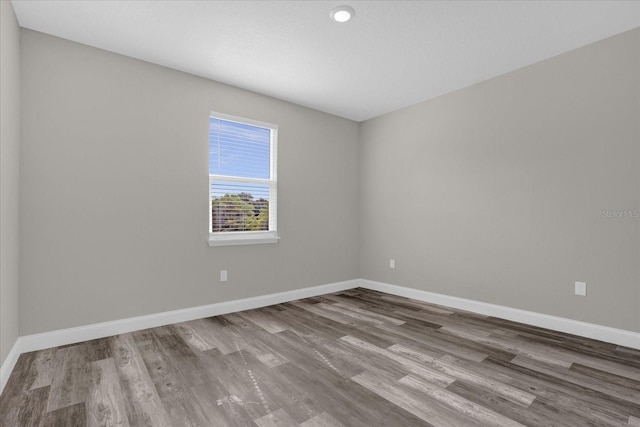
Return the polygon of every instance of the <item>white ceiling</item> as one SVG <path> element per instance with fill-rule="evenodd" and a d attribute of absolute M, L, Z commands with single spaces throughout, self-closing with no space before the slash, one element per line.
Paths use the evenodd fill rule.
<path fill-rule="evenodd" d="M 190 1 L 12 0 L 20 26 L 151 62 L 358 121 L 365 120 L 490 78 L 636 27 L 640 27 L 640 1 L 214 1 Z M 339 4 L 349 4 L 357 13 L 352 21 L 341 25 L 330 20 L 329 11 Z"/>

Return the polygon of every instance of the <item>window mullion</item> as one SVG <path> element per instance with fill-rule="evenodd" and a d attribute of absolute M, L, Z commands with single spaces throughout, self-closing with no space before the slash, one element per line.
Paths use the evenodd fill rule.
<path fill-rule="evenodd" d="M 217 175 L 209 175 L 211 180 L 233 182 L 240 182 L 260 184 L 269 184 L 274 181 L 270 179 L 254 178 L 249 178 L 233 176 Z"/>

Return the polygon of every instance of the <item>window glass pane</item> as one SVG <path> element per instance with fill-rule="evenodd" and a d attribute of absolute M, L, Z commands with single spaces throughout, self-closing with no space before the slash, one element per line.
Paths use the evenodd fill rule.
<path fill-rule="evenodd" d="M 211 186 L 211 206 L 212 232 L 249 231 L 269 231 L 269 186 L 265 184 L 259 184 L 223 181 L 212 181 Z"/>
<path fill-rule="evenodd" d="M 209 174 L 253 178 L 270 179 L 270 152 L 271 130 L 266 128 L 219 119 L 210 116 L 209 145 Z"/>

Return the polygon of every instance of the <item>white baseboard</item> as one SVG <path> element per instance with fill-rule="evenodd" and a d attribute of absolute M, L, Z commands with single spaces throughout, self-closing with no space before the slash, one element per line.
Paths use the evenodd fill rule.
<path fill-rule="evenodd" d="M 361 278 L 360 286 L 364 288 L 454 308 L 522 323 L 602 341 L 636 349 L 640 349 L 640 333 L 549 315 L 493 304 L 441 294 L 374 281 Z"/>
<path fill-rule="evenodd" d="M 613 328 L 564 318 L 451 296 L 364 279 L 355 279 L 347 281 L 225 302 L 101 323 L 19 337 L 0 368 L 0 393 L 2 392 L 21 353 L 33 351 L 155 327 L 202 318 L 225 314 L 287 302 L 360 287 L 418 300 L 505 319 L 629 347 L 640 350 L 640 333 Z"/>
<path fill-rule="evenodd" d="M 356 287 L 359 283 L 358 279 L 354 280 L 311 287 L 271 294 L 170 311 L 89 325 L 36 334 L 20 337 L 21 343 L 21 352 L 34 351 L 94 339 L 181 322 L 257 308 L 340 291 Z"/>
<path fill-rule="evenodd" d="M 359 283 L 358 279 L 340 282 L 248 298 L 165 312 L 106 322 L 23 336 L 19 337 L 0 369 L 0 393 L 2 392 L 20 354 L 104 337 L 181 322 L 257 308 L 340 291 L 357 287 Z"/>
<path fill-rule="evenodd" d="M 19 357 L 22 352 L 20 349 L 20 337 L 16 341 L 0 367 L 0 393 L 2 393 L 11 373 L 13 370 Z"/>

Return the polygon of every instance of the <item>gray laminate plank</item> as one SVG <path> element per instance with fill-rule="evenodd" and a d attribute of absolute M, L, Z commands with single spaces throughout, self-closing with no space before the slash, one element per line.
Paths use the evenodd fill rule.
<path fill-rule="evenodd" d="M 395 340 L 392 341 L 390 345 L 399 344 L 420 348 L 423 353 L 436 357 L 440 357 L 446 354 L 454 354 L 461 358 L 477 361 L 480 361 L 487 357 L 487 354 L 476 352 L 478 351 L 470 350 L 458 345 L 451 345 L 446 342 L 433 341 L 424 339 L 424 333 L 420 334 L 416 331 L 403 329 L 394 325 L 379 325 L 376 328 L 389 334 L 395 336 Z"/>
<path fill-rule="evenodd" d="M 444 405 L 448 406 L 455 411 L 477 421 L 482 425 L 489 425 L 503 427 L 524 427 L 522 423 L 517 422 L 469 400 L 447 390 L 421 378 L 411 375 L 409 375 L 399 380 L 399 383 L 407 386 L 435 400 Z"/>
<path fill-rule="evenodd" d="M 635 391 L 640 392 L 640 381 L 637 381 L 621 376 L 597 369 L 582 365 L 578 363 L 573 363 L 569 370 L 572 372 L 580 373 L 595 379 L 604 383 L 615 384 Z"/>
<path fill-rule="evenodd" d="M 290 426 L 300 426 L 287 412 L 282 409 L 279 409 L 255 420 L 256 424 L 260 427 L 267 427 Z"/>
<path fill-rule="evenodd" d="M 378 326 L 377 328 L 387 331 L 421 344 L 425 347 L 431 347 L 434 352 L 439 352 L 442 354 L 451 354 L 464 359 L 475 361 L 481 361 L 490 355 L 487 353 L 496 354 L 495 350 L 478 346 L 471 342 L 457 339 L 453 339 L 442 334 L 437 334 L 431 330 L 418 328 L 407 324 L 396 327 L 385 325 Z M 509 360 L 515 355 L 509 354 L 504 356 Z"/>
<path fill-rule="evenodd" d="M 513 343 L 528 349 L 534 349 L 546 353 L 551 357 L 564 361 L 569 364 L 578 363 L 592 368 L 601 370 L 637 381 L 640 381 L 640 363 L 625 363 L 589 353 L 580 352 L 575 349 L 570 349 L 559 346 L 547 346 L 519 336 L 513 339 Z"/>
<path fill-rule="evenodd" d="M 541 414 L 552 414 L 552 421 L 550 425 L 565 425 L 569 427 L 624 427 L 619 421 L 612 419 L 594 411 L 581 411 L 574 408 L 558 405 L 556 401 L 545 397 L 540 397 L 530 406 L 530 410 L 534 413 Z"/>
<path fill-rule="evenodd" d="M 31 367 L 37 355 L 37 352 L 29 352 L 20 355 L 13 370 L 10 375 L 4 390 L 0 396 L 0 420 L 4 420 L 8 425 L 17 424 L 18 412 L 26 390 L 31 384 L 33 380 L 33 370 Z"/>
<path fill-rule="evenodd" d="M 253 323 L 257 326 L 263 329 L 267 332 L 274 334 L 287 330 L 290 326 L 278 321 L 275 317 L 271 315 L 267 312 L 256 310 L 251 310 L 247 311 L 239 312 L 238 315 L 248 321 Z"/>
<path fill-rule="evenodd" d="M 374 306 L 385 308 L 391 311 L 394 309 L 404 309 L 416 311 L 424 309 L 425 305 L 421 302 L 402 297 L 380 293 L 375 291 L 363 290 L 353 292 L 344 292 L 343 295 L 350 296 L 355 301 L 360 301 L 364 304 L 370 304 Z"/>
<path fill-rule="evenodd" d="M 576 408 L 576 410 L 588 413 L 592 410 L 600 411 L 608 416 L 619 414 L 625 407 L 603 408 L 599 407 L 596 400 L 590 400 L 588 395 L 582 395 L 580 389 L 560 382 L 548 383 L 535 371 L 527 372 L 528 370 L 515 365 L 513 367 L 522 369 L 511 369 L 510 363 L 491 359 L 487 359 L 480 363 L 476 363 L 463 360 L 447 355 L 440 360 L 450 363 L 463 365 L 466 369 L 484 377 L 493 379 L 503 383 L 528 392 L 536 396 L 536 400 L 543 398 L 556 401 L 558 407 L 563 408 L 567 407 Z M 620 420 L 620 415 L 611 417 L 615 420 Z M 449 387 L 456 387 L 455 383 Z"/>
<path fill-rule="evenodd" d="M 193 321 L 191 322 L 183 322 L 174 324 L 176 333 L 195 351 L 204 351 L 212 349 L 216 347 L 216 345 L 209 342 L 203 338 L 200 334 L 193 326 Z"/>
<path fill-rule="evenodd" d="M 32 382 L 30 388 L 32 390 L 37 388 L 51 385 L 53 373 L 53 361 L 56 349 L 46 349 L 37 352 L 32 365 Z"/>
<path fill-rule="evenodd" d="M 440 305 L 418 301 L 407 298 L 394 295 L 385 294 L 380 292 L 377 296 L 382 300 L 389 301 L 394 304 L 398 304 L 399 305 L 403 304 L 408 306 L 413 307 L 419 310 L 423 310 L 435 312 L 440 312 L 440 314 L 452 314 L 458 312 L 463 312 L 460 310 L 456 310 Z"/>
<path fill-rule="evenodd" d="M 433 368 L 460 381 L 476 385 L 481 388 L 486 389 L 508 400 L 526 407 L 532 403 L 536 396 L 527 392 L 500 382 L 490 377 L 482 376 L 471 371 L 458 364 L 436 359 L 409 348 L 399 345 L 394 345 L 387 350 L 396 353 Z"/>
<path fill-rule="evenodd" d="M 354 318 L 350 316 L 345 315 L 326 308 L 327 304 L 318 303 L 316 304 L 312 304 L 301 302 L 294 302 L 292 304 L 304 309 L 319 316 L 324 317 L 328 319 L 343 325 L 355 325 L 356 323 Z"/>
<path fill-rule="evenodd" d="M 288 358 L 291 362 L 302 366 L 306 366 L 312 371 L 332 370 L 347 378 L 363 371 L 362 364 L 347 355 L 347 351 L 337 354 L 333 351 L 336 341 L 324 339 L 317 337 L 299 335 L 294 328 L 292 331 L 287 331 L 277 334 L 278 343 L 278 347 L 284 356 Z M 346 356 L 340 357 L 341 354 Z"/>
<path fill-rule="evenodd" d="M 324 412 L 308 420 L 301 423 L 300 425 L 303 427 L 344 427 L 344 425 L 338 421 L 326 412 Z"/>
<path fill-rule="evenodd" d="M 314 402 L 321 412 L 326 412 L 346 426 L 355 427 L 386 426 L 400 426 L 431 427 L 429 423 L 425 421 L 376 394 L 370 390 L 355 383 L 349 379 L 345 379 L 332 373 L 322 373 L 310 372 L 291 363 L 274 368 L 279 374 L 285 376 L 287 380 L 301 388 L 305 388 L 313 396 Z"/>
<path fill-rule="evenodd" d="M 539 343 L 551 348 L 563 349 L 598 358 L 603 358 L 612 361 L 635 367 L 640 369 L 640 358 L 637 357 L 637 350 L 622 347 L 612 344 L 576 336 L 565 333 L 495 318 L 488 318 L 486 321 L 502 328 L 507 328 L 528 341 Z M 630 350 L 630 352 L 624 350 L 626 349 Z"/>
<path fill-rule="evenodd" d="M 440 325 L 446 329 L 461 329 L 479 336 L 488 336 L 495 327 L 479 321 L 474 320 L 472 323 L 469 319 L 458 317 L 451 315 L 445 315 L 438 313 L 434 313 L 424 310 L 417 311 L 397 310 L 393 312 L 405 317 L 432 324 Z"/>
<path fill-rule="evenodd" d="M 303 336 L 321 336 L 336 339 L 346 334 L 342 331 L 330 325 L 327 319 L 309 312 L 291 304 L 280 304 L 287 307 L 285 310 L 272 315 L 280 321 L 292 325 L 290 329 Z"/>
<path fill-rule="evenodd" d="M 474 329 L 468 325 L 466 326 L 463 324 L 456 324 L 455 325 L 445 323 L 441 329 L 440 327 L 440 332 L 449 332 L 455 334 L 458 332 L 462 332 L 471 333 L 479 337 L 491 337 L 493 330 L 489 329 L 489 330 Z"/>
<path fill-rule="evenodd" d="M 217 397 L 221 402 L 232 401 L 237 401 L 231 396 L 236 396 L 243 401 L 249 401 L 246 396 L 254 389 L 246 371 L 246 367 L 243 363 L 239 352 L 231 353 L 227 355 L 222 354 L 218 349 L 212 349 L 201 353 L 200 357 L 211 379 L 210 382 L 214 380 L 219 381 L 225 388 L 228 394 Z M 260 402 L 256 399 L 251 399 L 252 404 L 260 405 Z"/>
<path fill-rule="evenodd" d="M 252 354 L 263 363 L 267 366 L 274 367 L 288 362 L 287 358 L 283 356 L 277 351 L 259 340 L 255 338 L 251 335 L 251 326 L 245 323 L 243 327 L 243 325 L 236 324 L 225 327 L 225 333 L 236 343 L 239 348 Z"/>
<path fill-rule="evenodd" d="M 202 364 L 198 355 L 200 351 L 194 350 L 183 340 L 174 325 L 153 329 L 153 338 L 156 342 L 158 347 L 162 351 L 163 355 L 179 373 L 181 378 L 185 384 L 191 386 L 209 381 L 209 376 Z"/>
<path fill-rule="evenodd" d="M 86 354 L 87 362 L 92 362 L 109 358 L 113 357 L 112 348 L 110 343 L 111 341 L 111 336 L 106 338 L 101 338 L 87 341 L 83 342 L 84 346 L 85 346 L 84 351 Z"/>
<path fill-rule="evenodd" d="M 401 327 L 405 325 L 399 325 L 379 324 L 375 325 L 371 324 L 362 324 L 357 326 L 346 326 L 342 327 L 343 336 L 348 335 L 352 336 L 380 347 L 387 347 L 393 344 L 401 342 L 402 337 L 395 333 L 384 329 L 385 326 L 397 327 Z"/>
<path fill-rule="evenodd" d="M 378 373 L 372 374 L 368 372 L 364 372 L 352 378 L 352 380 L 378 395 L 420 418 L 425 422 L 437 427 L 482 426 L 480 424 L 462 414 L 444 408 L 436 404 L 432 404 L 422 396 L 418 396 L 402 387 L 398 386 L 392 381 L 382 378 Z"/>
<path fill-rule="evenodd" d="M 132 335 L 128 333 L 113 338 L 111 342 L 115 362 L 126 405 L 127 413 L 131 425 L 144 426 L 171 427 L 172 423 L 159 397 Z"/>
<path fill-rule="evenodd" d="M 211 376 L 217 378 L 229 390 L 229 395 L 218 398 L 221 405 L 242 405 L 253 421 L 259 418 L 270 412 L 272 403 L 271 401 L 267 402 L 259 383 L 256 388 L 255 378 L 248 363 L 251 359 L 251 354 L 245 350 L 240 349 L 234 353 L 223 355 L 215 350 L 211 350 L 203 352 L 202 359 L 206 365 L 207 369 Z"/>
<path fill-rule="evenodd" d="M 402 303 L 394 303 L 382 300 L 381 298 L 366 294 L 358 294 L 357 296 L 348 292 L 343 292 L 336 295 L 347 302 L 365 310 L 381 314 L 388 314 L 402 308 L 409 310 L 417 311 L 421 309 Z"/>
<path fill-rule="evenodd" d="M 211 346 L 211 349 L 216 348 L 220 350 L 223 354 L 228 354 L 236 351 L 235 345 L 229 340 L 225 336 L 223 323 L 226 324 L 221 317 L 201 319 L 188 322 L 189 326 L 193 328 L 208 345 Z"/>
<path fill-rule="evenodd" d="M 572 362 L 560 359 L 550 354 L 546 349 L 542 349 L 529 345 L 522 346 L 516 342 L 516 338 L 502 337 L 482 337 L 464 331 L 459 329 L 448 331 L 444 332 L 455 336 L 460 339 L 463 339 L 490 347 L 500 349 L 510 353 L 514 356 L 519 355 L 525 356 L 529 358 L 556 365 L 566 368 L 570 367 Z"/>
<path fill-rule="evenodd" d="M 350 335 L 381 347 L 387 347 L 395 343 L 395 340 L 391 340 L 388 336 L 378 333 L 375 328 L 370 329 L 361 326 L 359 327 L 345 324 L 341 324 L 330 319 L 302 309 L 298 312 L 299 307 L 293 305 L 293 308 L 288 315 L 298 331 L 302 327 L 307 328 L 307 334 L 336 339 L 346 335 Z"/>
<path fill-rule="evenodd" d="M 528 391 L 538 396 L 531 406 L 537 404 L 544 405 L 551 410 L 556 410 L 560 413 L 566 412 L 588 419 L 597 421 L 606 425 L 613 423 L 615 425 L 630 415 L 640 415 L 640 406 L 580 386 L 524 367 L 499 360 L 486 359 L 482 364 L 482 368 L 487 375 L 493 375 L 499 380 L 519 388 L 528 387 Z M 475 370 L 475 366 L 468 367 Z"/>
<path fill-rule="evenodd" d="M 479 388 L 473 384 L 460 381 L 456 381 L 447 387 L 447 390 L 458 395 L 492 410 L 527 426 L 543 426 L 566 427 L 573 427 L 572 419 L 565 414 L 562 418 L 558 416 L 557 412 L 551 413 L 541 410 L 539 406 L 535 411 L 529 409 L 524 411 L 522 406 L 514 403 L 496 394 L 489 390 Z"/>
<path fill-rule="evenodd" d="M 578 385 L 582 387 L 597 391 L 609 396 L 617 397 L 618 399 L 625 400 L 631 403 L 640 404 L 640 392 L 606 382 L 599 381 L 593 378 L 583 374 L 569 371 L 568 369 L 560 368 L 555 365 L 546 364 L 523 356 L 517 356 L 510 362 L 512 363 L 562 380 L 566 382 Z"/>
<path fill-rule="evenodd" d="M 624 346 L 615 346 L 613 353 L 616 357 L 620 357 L 625 359 L 625 362 L 631 361 L 635 361 L 637 365 L 640 362 L 637 353 L 638 350 L 636 349 Z"/>
<path fill-rule="evenodd" d="M 260 387 L 265 397 L 266 402 L 271 410 L 281 409 L 285 410 L 290 417 L 299 423 L 304 421 L 316 415 L 321 412 L 319 408 L 315 403 L 316 399 L 312 392 L 306 387 L 300 387 L 295 381 L 291 381 L 287 375 L 281 375 L 277 369 L 270 368 L 248 355 L 246 358 L 248 368 L 251 369 L 255 381 Z M 311 368 L 312 365 L 300 364 L 310 368 L 317 375 L 335 377 L 336 372 L 318 363 L 315 368 Z"/>
<path fill-rule="evenodd" d="M 580 354 L 579 352 L 555 348 L 550 348 L 549 351 L 556 356 L 572 363 L 579 363 L 585 366 L 611 373 L 616 375 L 625 377 L 635 381 L 640 381 L 640 367 L 622 363 L 617 361 L 613 361 L 584 354 Z"/>
<path fill-rule="evenodd" d="M 320 412 L 314 403 L 315 399 L 307 389 L 299 387 L 295 382 L 290 381 L 286 375 L 280 375 L 276 369 L 268 367 L 248 352 L 242 361 L 246 363 L 246 368 L 251 370 L 251 377 L 254 385 L 259 387 L 266 404 L 271 411 L 282 409 L 293 419 L 297 422 L 302 422 L 316 415 Z M 300 357 L 291 352 L 291 363 L 299 364 L 311 369 L 319 375 L 335 375 L 335 371 L 324 365 L 320 358 Z M 282 342 L 278 337 L 285 332 L 268 336 L 272 339 Z M 267 333 L 259 329 L 254 331 L 261 335 Z M 286 350 L 286 345 L 279 345 L 280 350 Z M 309 362 L 315 360 L 315 364 Z"/>
<path fill-rule="evenodd" d="M 45 415 L 50 387 L 46 386 L 25 391 L 23 397 L 22 401 L 18 407 L 17 422 L 13 424 L 14 421 L 7 420 L 7 426 L 14 425 L 24 427 L 35 427 L 39 426 L 41 421 Z M 0 425 L 4 425 L 4 418 L 0 416 Z"/>
<path fill-rule="evenodd" d="M 197 402 L 207 415 L 211 422 L 218 427 L 225 427 L 229 426 L 238 427 L 256 426 L 252 418 L 246 410 L 245 406 L 251 404 L 259 404 L 259 402 L 252 403 L 243 401 L 235 395 L 231 394 L 218 380 L 212 380 L 208 383 L 202 384 L 192 387 L 191 392 Z"/>
<path fill-rule="evenodd" d="M 337 374 L 345 378 L 349 378 L 367 370 L 371 371 L 382 372 L 393 378 L 398 379 L 409 373 L 409 369 L 401 364 L 388 358 L 384 353 L 360 351 L 354 351 L 356 347 L 350 343 L 340 340 L 334 341 L 321 341 L 317 346 L 323 354 L 328 354 Z M 343 364 L 348 364 L 354 367 L 347 371 L 341 370 L 337 367 L 341 366 L 340 362 Z M 347 373 L 353 374 L 350 377 Z"/>
<path fill-rule="evenodd" d="M 260 403 L 265 414 L 269 413 L 287 406 L 291 403 L 286 388 L 281 386 L 281 379 L 273 374 L 273 369 L 265 365 L 252 354 L 245 351 L 240 352 L 243 369 L 250 382 L 252 388 L 251 395 L 256 397 L 256 401 Z"/>
<path fill-rule="evenodd" d="M 114 426 L 129 427 L 129 423 L 124 400 L 115 364 L 112 358 L 91 362 L 88 366 L 88 371 L 89 381 L 86 400 L 86 409 L 87 421 L 86 425 L 89 427 L 100 426 Z"/>
<path fill-rule="evenodd" d="M 84 351 L 86 348 L 83 344 L 79 344 L 59 349 L 56 351 L 52 365 L 53 378 L 50 390 L 47 409 L 47 413 L 55 410 L 80 403 L 84 403 L 86 396 L 88 384 L 87 366 L 88 354 Z"/>
<path fill-rule="evenodd" d="M 447 323 L 448 316 L 431 316 L 421 311 L 399 310 L 393 310 L 392 313 L 395 317 L 415 327 L 438 329 Z M 366 308 L 378 312 L 384 312 L 384 309 L 376 309 Z"/>
<path fill-rule="evenodd" d="M 189 383 L 188 377 L 183 376 L 175 365 L 182 362 L 181 358 L 173 358 L 166 353 L 170 351 L 163 347 L 155 335 L 150 332 L 144 332 L 134 333 L 134 339 L 159 397 L 169 417 L 175 425 L 183 425 L 188 426 L 205 425 L 210 421 L 191 393 L 193 384 Z M 203 384 L 201 375 L 197 375 L 197 380 L 195 384 Z M 201 374 L 207 373 L 205 369 L 201 369 Z M 209 380 L 208 375 L 205 380 Z"/>
<path fill-rule="evenodd" d="M 503 334 L 490 336 L 489 338 L 484 338 L 480 337 L 476 340 L 472 340 L 460 337 L 459 335 L 453 334 L 446 331 L 436 330 L 431 331 L 427 331 L 429 337 L 423 337 L 428 340 L 439 339 L 448 342 L 451 344 L 457 344 L 467 349 L 483 353 L 492 358 L 501 360 L 508 361 L 515 357 L 518 353 L 505 346 L 494 346 L 487 342 L 481 342 L 480 340 L 484 339 L 509 340 L 509 336 Z"/>
<path fill-rule="evenodd" d="M 352 305 L 348 303 L 339 302 L 333 305 L 337 307 L 343 308 L 347 310 L 366 315 L 371 318 L 376 319 L 385 323 L 397 325 L 401 325 L 407 322 L 406 321 L 387 315 L 380 314 L 369 310 L 362 309 L 356 306 Z"/>
<path fill-rule="evenodd" d="M 315 306 L 327 310 L 332 311 L 336 313 L 344 315 L 348 318 L 352 318 L 356 324 L 365 324 L 378 325 L 386 323 L 377 317 L 368 315 L 368 313 L 359 312 L 355 310 L 350 310 L 335 304 L 328 304 L 322 303 Z"/>
<path fill-rule="evenodd" d="M 408 372 L 419 376 L 441 386 L 445 387 L 455 381 L 455 378 L 407 358 L 403 356 L 375 346 L 350 336 L 346 336 L 340 339 L 360 351 L 376 354 L 384 357 L 406 368 Z"/>
<path fill-rule="evenodd" d="M 42 427 L 85 427 L 86 423 L 86 411 L 84 403 L 80 403 L 58 409 L 47 413 L 39 425 Z"/>

